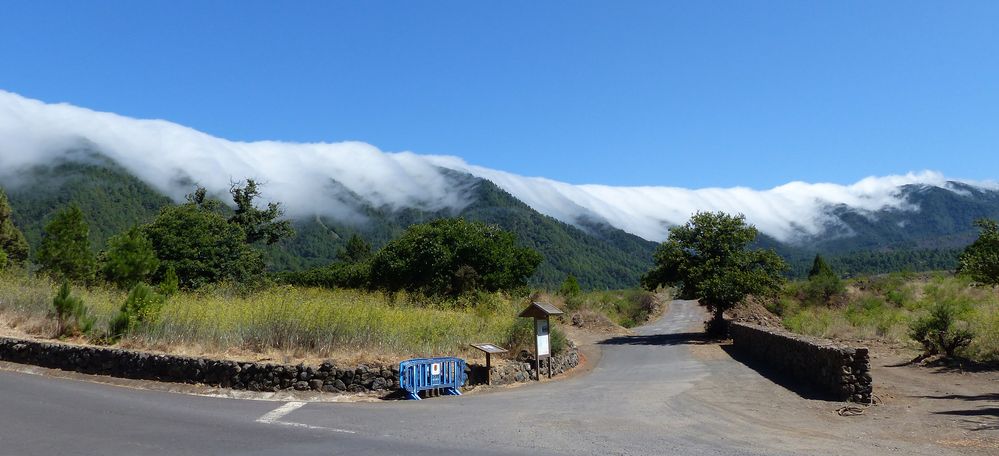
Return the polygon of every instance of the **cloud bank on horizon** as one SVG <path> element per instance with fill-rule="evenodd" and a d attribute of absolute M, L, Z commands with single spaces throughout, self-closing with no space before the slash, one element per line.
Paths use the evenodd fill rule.
<path fill-rule="evenodd" d="M 93 150 L 107 156 L 144 181 L 178 201 L 193 190 L 192 181 L 204 186 L 211 192 L 225 194 L 233 181 L 254 177 L 265 184 L 264 191 L 268 199 L 281 201 L 291 217 L 326 215 L 359 223 L 364 219 L 350 202 L 355 195 L 377 207 L 461 210 L 468 202 L 468 188 L 457 188 L 440 168 L 465 172 L 489 180 L 538 211 L 568 223 L 590 220 L 601 221 L 651 241 L 664 240 L 667 226 L 684 222 L 698 210 L 742 213 L 764 233 L 786 242 L 821 233 L 826 227 L 838 221 L 826 211 L 832 205 L 846 205 L 865 212 L 884 209 L 919 210 L 900 197 L 899 186 L 913 184 L 948 187 L 948 179 L 939 173 L 928 171 L 891 176 L 866 178 L 852 185 L 794 182 L 766 190 L 735 188 L 620 187 L 601 185 L 575 185 L 539 177 L 527 177 L 469 164 L 458 157 L 385 152 L 363 142 L 315 143 L 290 143 L 274 141 L 240 142 L 225 140 L 164 120 L 141 120 L 64 104 L 49 104 L 0 90 L 0 177 L 16 185 L 19 174 L 30 167 L 50 163 L 62 157 L 87 159 L 80 151 Z"/>

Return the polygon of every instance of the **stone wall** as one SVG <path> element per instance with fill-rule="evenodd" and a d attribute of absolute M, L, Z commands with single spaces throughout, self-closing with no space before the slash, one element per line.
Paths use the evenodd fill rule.
<path fill-rule="evenodd" d="M 0 360 L 90 374 L 178 383 L 197 383 L 220 387 L 252 391 L 313 390 L 327 392 L 361 392 L 393 390 L 398 387 L 398 367 L 362 365 L 347 367 L 326 363 L 314 366 L 229 361 L 158 354 L 102 347 L 84 346 L 6 338 L 0 338 Z"/>
<path fill-rule="evenodd" d="M 729 329 L 735 347 L 769 366 L 778 372 L 810 385 L 840 400 L 847 400 L 860 403 L 871 403 L 872 381 L 868 349 L 846 347 L 827 340 L 797 335 L 781 329 L 767 328 L 745 322 L 731 322 Z"/>
<path fill-rule="evenodd" d="M 505 362 L 500 361 L 491 368 L 491 379 L 493 385 L 500 385 L 537 380 L 535 369 L 537 361 L 532 359 L 526 362 L 509 361 Z M 546 360 L 541 361 L 540 371 L 542 376 L 546 376 L 548 371 L 548 363 L 551 363 L 553 376 L 562 374 L 577 366 L 580 361 L 578 349 L 570 348 L 562 353 L 553 356 Z M 469 384 L 482 384 L 486 383 L 485 366 L 471 365 L 469 375 Z"/>
<path fill-rule="evenodd" d="M 338 366 L 328 362 L 315 366 L 230 361 L 169 355 L 104 347 L 78 345 L 0 337 L 0 360 L 96 375 L 177 383 L 199 384 L 241 390 L 272 392 L 284 390 L 309 390 L 340 393 L 388 392 L 398 389 L 399 365 L 359 365 L 351 367 Z M 525 363 L 509 362 L 492 367 L 493 385 L 528 381 L 536 378 L 534 371 L 535 361 Z M 551 358 L 553 375 L 561 374 L 579 364 L 578 350 L 573 348 Z M 485 384 L 485 367 L 470 364 L 466 366 L 467 384 Z M 547 373 L 547 359 L 541 365 L 543 375 Z"/>

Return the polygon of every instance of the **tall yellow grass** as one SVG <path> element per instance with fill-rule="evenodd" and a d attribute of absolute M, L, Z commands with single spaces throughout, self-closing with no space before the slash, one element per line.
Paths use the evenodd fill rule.
<path fill-rule="evenodd" d="M 510 336 L 521 302 L 499 295 L 483 295 L 477 303 L 427 305 L 405 294 L 392 297 L 379 293 L 351 290 L 331 290 L 280 286 L 243 296 L 222 287 L 191 293 L 183 292 L 170 297 L 164 306 L 157 322 L 128 336 L 123 344 L 155 347 L 174 346 L 198 346 L 210 351 L 224 351 L 234 349 L 262 352 L 277 350 L 297 352 L 304 356 L 322 357 L 358 351 L 390 356 L 425 356 L 468 353 L 468 343 L 485 341 L 503 344 Z M 49 313 L 56 285 L 47 279 L 27 276 L 22 273 L 0 274 L 0 312 L 10 321 L 42 317 Z M 74 287 L 73 294 L 80 296 L 98 319 L 97 330 L 102 330 L 124 301 L 127 293 L 101 287 L 88 288 Z"/>

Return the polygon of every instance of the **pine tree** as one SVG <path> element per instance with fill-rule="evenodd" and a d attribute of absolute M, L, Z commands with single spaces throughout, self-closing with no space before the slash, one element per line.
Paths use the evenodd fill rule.
<path fill-rule="evenodd" d="M 818 253 L 813 260 L 813 264 L 808 274 L 809 279 L 822 275 L 835 275 L 830 267 Z"/>
<path fill-rule="evenodd" d="M 21 264 L 28 259 L 29 246 L 23 234 L 14 224 L 12 218 L 12 209 L 9 203 L 6 193 L 0 187 L 0 261 L 0 270 L 8 264 Z"/>
<path fill-rule="evenodd" d="M 372 254 L 371 245 L 358 235 L 354 233 L 348 240 L 344 248 L 338 254 L 338 259 L 348 263 L 358 263 L 369 258 Z"/>
<path fill-rule="evenodd" d="M 131 229 L 108 240 L 108 245 L 101 259 L 101 275 L 107 280 L 125 289 L 129 289 L 138 283 L 147 281 L 150 276 L 159 267 L 159 261 L 155 254 L 152 243 L 136 225 Z"/>
<path fill-rule="evenodd" d="M 41 271 L 59 279 L 79 281 L 90 281 L 94 276 L 96 263 L 89 242 L 89 227 L 80 208 L 75 205 L 71 205 L 58 212 L 52 220 L 45 226 L 43 239 L 37 254 L 37 260 L 41 267 Z"/>

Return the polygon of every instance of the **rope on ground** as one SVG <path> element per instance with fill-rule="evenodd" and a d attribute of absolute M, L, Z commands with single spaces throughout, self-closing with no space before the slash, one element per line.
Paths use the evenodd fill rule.
<path fill-rule="evenodd" d="M 837 409 L 836 412 L 839 416 L 854 416 L 863 415 L 867 409 L 857 406 L 851 406 L 845 406 Z"/>

